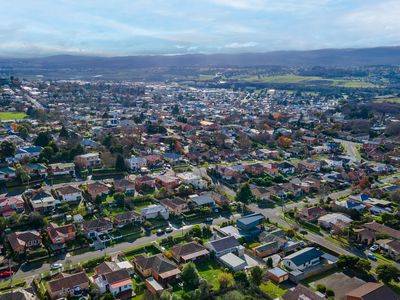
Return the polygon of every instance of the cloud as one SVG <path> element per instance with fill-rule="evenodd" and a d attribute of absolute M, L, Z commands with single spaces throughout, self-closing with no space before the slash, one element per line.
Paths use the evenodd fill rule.
<path fill-rule="evenodd" d="M 223 47 L 228 48 L 236 49 L 243 48 L 248 48 L 255 47 L 260 44 L 256 43 L 258 42 L 246 42 L 242 43 L 236 42 L 232 42 L 234 43 L 227 44 Z"/>

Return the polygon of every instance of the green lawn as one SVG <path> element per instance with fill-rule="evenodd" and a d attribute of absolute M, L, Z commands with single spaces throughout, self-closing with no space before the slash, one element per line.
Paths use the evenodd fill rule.
<path fill-rule="evenodd" d="M 264 292 L 270 296 L 274 299 L 279 298 L 285 294 L 286 292 L 286 290 L 282 288 L 277 284 L 271 281 L 267 281 L 267 282 L 260 285 L 260 289 Z"/>
<path fill-rule="evenodd" d="M 215 261 L 211 261 L 211 260 L 207 262 L 203 262 L 197 265 L 197 268 L 199 272 L 200 276 L 207 280 L 210 284 L 212 284 L 214 290 L 217 290 L 219 287 L 218 278 L 221 273 L 223 273 L 223 271 L 220 265 Z"/>
<path fill-rule="evenodd" d="M 26 113 L 20 112 L 0 112 L 0 120 L 19 120 L 24 119 L 27 115 Z"/>
<path fill-rule="evenodd" d="M 397 97 L 393 98 L 381 98 L 376 100 L 375 102 L 382 103 L 395 103 L 400 104 L 400 97 Z"/>
<path fill-rule="evenodd" d="M 134 209 L 135 211 L 140 213 L 141 211 L 141 209 L 145 208 L 152 204 L 154 204 L 150 201 L 144 201 L 146 202 L 134 203 Z"/>

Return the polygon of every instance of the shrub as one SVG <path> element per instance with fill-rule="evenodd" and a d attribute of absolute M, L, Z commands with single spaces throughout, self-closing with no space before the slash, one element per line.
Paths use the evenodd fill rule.
<path fill-rule="evenodd" d="M 327 289 L 326 292 L 326 296 L 330 298 L 330 297 L 334 297 L 335 295 L 334 291 L 331 289 Z"/>
<path fill-rule="evenodd" d="M 326 291 L 326 286 L 325 286 L 322 284 L 318 284 L 317 287 L 317 291 L 322 292 L 320 293 L 325 293 Z"/>

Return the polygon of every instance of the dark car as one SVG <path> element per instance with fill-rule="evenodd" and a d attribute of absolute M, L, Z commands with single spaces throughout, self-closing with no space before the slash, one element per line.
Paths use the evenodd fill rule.
<path fill-rule="evenodd" d="M 156 232 L 157 235 L 159 236 L 164 234 L 166 232 L 164 230 L 160 229 L 159 228 Z"/>

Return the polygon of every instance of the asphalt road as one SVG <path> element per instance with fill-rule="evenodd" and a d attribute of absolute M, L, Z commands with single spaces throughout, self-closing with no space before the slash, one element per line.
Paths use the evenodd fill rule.
<path fill-rule="evenodd" d="M 362 144 L 354 142 L 338 139 L 334 139 L 335 142 L 341 143 L 344 147 L 347 153 L 347 155 L 357 160 L 360 160 L 361 158 L 360 154 L 357 148 L 357 147 L 361 145 Z"/>

